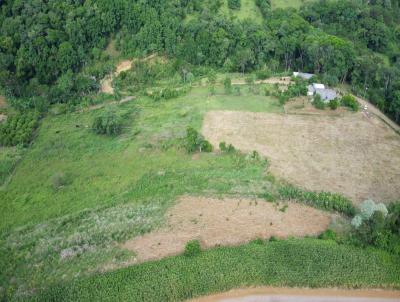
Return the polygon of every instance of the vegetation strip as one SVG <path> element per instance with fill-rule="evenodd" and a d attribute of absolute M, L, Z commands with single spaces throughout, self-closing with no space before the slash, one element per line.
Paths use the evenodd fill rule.
<path fill-rule="evenodd" d="M 372 248 L 365 249 L 344 245 L 339 245 L 334 242 L 314 239 L 267 242 L 258 241 L 243 246 L 227 248 L 219 248 L 199 253 L 191 253 L 154 262 L 150 262 L 109 273 L 94 276 L 62 285 L 57 285 L 34 296 L 20 299 L 27 301 L 171 301 L 179 301 L 240 287 L 268 285 L 273 286 L 339 287 L 350 288 L 400 288 L 400 257 Z"/>

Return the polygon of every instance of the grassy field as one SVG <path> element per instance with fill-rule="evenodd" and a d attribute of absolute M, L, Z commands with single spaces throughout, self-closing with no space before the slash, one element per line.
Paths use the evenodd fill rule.
<path fill-rule="evenodd" d="M 222 88 L 217 89 L 217 95 L 210 97 L 207 86 L 193 89 L 188 95 L 169 101 L 155 102 L 145 97 L 115 107 L 126 119 L 125 129 L 119 137 L 113 138 L 95 135 L 90 129 L 93 118 L 104 109 L 58 115 L 50 115 L 43 120 L 36 139 L 30 148 L 26 150 L 10 181 L 0 192 L 0 284 L 10 285 L 22 292 L 63 280 L 103 270 L 108 265 L 117 266 L 123 264 L 131 258 L 131 254 L 115 246 L 115 244 L 149 231 L 162 223 L 164 211 L 174 203 L 177 197 L 185 193 L 213 195 L 228 194 L 252 196 L 262 193 L 264 189 L 266 164 L 264 160 L 248 162 L 243 155 L 203 154 L 195 159 L 179 146 L 188 125 L 200 129 L 204 113 L 213 109 L 219 109 L 281 112 L 282 108 L 276 99 L 247 93 L 244 87 L 241 96 L 222 96 Z M 7 149 L 1 149 L 2 158 L 7 158 Z M 6 167 L 7 160 L 2 160 L 1 165 Z"/>
<path fill-rule="evenodd" d="M 207 196 L 261 197 L 271 201 L 278 199 L 280 182 L 270 174 L 268 161 L 262 158 L 254 158 L 238 153 L 214 153 L 188 154 L 183 147 L 187 126 L 201 130 L 205 113 L 214 110 L 283 113 L 283 107 L 276 98 L 265 96 L 243 84 L 239 95 L 226 95 L 221 85 L 217 83 L 215 95 L 210 95 L 209 87 L 198 84 L 185 95 L 171 100 L 155 101 L 148 97 L 140 97 L 122 104 L 113 103 L 113 98 L 100 95 L 92 103 L 111 102 L 105 107 L 89 107 L 59 115 L 54 107 L 43 120 L 32 145 L 26 149 L 0 148 L 0 174 L 4 184 L 0 191 L 0 294 L 16 298 L 42 290 L 34 299 L 45 301 L 61 296 L 67 301 L 94 300 L 94 294 L 103 299 L 123 300 L 174 301 L 240 286 L 264 284 L 280 285 L 343 286 L 355 287 L 360 286 L 399 287 L 398 258 L 376 250 L 365 250 L 312 240 L 298 240 L 260 245 L 251 244 L 235 248 L 223 248 L 209 251 L 196 258 L 179 257 L 123 268 L 134 264 L 135 254 L 120 247 L 122 242 L 164 225 L 166 211 L 184 194 Z M 123 133 L 117 137 L 108 137 L 95 134 L 91 127 L 94 118 L 109 106 L 125 119 Z M 332 209 L 325 205 L 341 204 L 348 210 L 349 200 L 329 195 L 323 208 Z M 310 203 L 318 208 L 319 197 L 316 193 L 317 202 Z M 304 259 L 310 266 L 300 265 Z M 224 75 L 218 75 L 219 83 Z"/>
<path fill-rule="evenodd" d="M 29 301 L 147 301 L 183 301 L 191 298 L 241 287 L 266 285 L 275 286 L 322 287 L 339 287 L 348 288 L 371 287 L 400 288 L 400 258 L 371 248 L 366 250 L 360 248 L 338 245 L 334 242 L 312 239 L 271 242 L 262 244 L 255 243 L 233 248 L 217 248 L 193 257 L 180 256 L 143 264 L 113 272 L 82 279 L 63 285 L 57 286 L 42 292 Z"/>
<path fill-rule="evenodd" d="M 223 13 L 228 15 L 232 14 L 232 15 L 240 20 L 243 20 L 248 18 L 250 19 L 259 21 L 261 24 L 262 20 L 262 16 L 258 8 L 255 3 L 255 0 L 241 0 L 241 9 L 239 10 L 230 10 L 228 7 L 227 0 L 225 0 L 223 5 L 222 10 Z"/>

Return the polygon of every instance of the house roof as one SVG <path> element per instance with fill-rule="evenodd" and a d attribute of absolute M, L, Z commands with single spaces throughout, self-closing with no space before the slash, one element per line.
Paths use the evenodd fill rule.
<path fill-rule="evenodd" d="M 296 77 L 300 77 L 306 80 L 307 80 L 313 77 L 315 75 L 310 73 L 297 72 L 293 72 L 293 75 Z"/>
<path fill-rule="evenodd" d="M 316 93 L 320 95 L 323 101 L 327 102 L 336 98 L 337 96 L 337 92 L 331 89 L 318 89 L 317 88 Z"/>
<path fill-rule="evenodd" d="M 320 83 L 313 83 L 312 85 L 314 89 L 325 89 L 325 85 Z"/>

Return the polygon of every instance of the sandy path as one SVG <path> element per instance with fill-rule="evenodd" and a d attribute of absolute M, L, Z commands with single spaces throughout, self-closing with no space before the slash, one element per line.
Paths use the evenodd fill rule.
<path fill-rule="evenodd" d="M 283 238 L 290 236 L 302 237 L 306 235 L 317 235 L 327 229 L 331 220 L 331 215 L 305 205 L 290 203 L 285 210 L 285 204 L 278 205 L 260 200 L 236 199 L 219 199 L 200 197 L 193 197 L 185 196 L 173 207 L 166 214 L 167 222 L 165 227 L 126 242 L 123 247 L 136 253 L 138 262 L 159 259 L 164 257 L 182 253 L 187 242 L 194 239 L 199 239 L 204 248 L 211 248 L 220 245 L 236 245 L 259 238 L 268 238 L 272 236 Z"/>
<path fill-rule="evenodd" d="M 195 302 L 400 302 L 400 291 L 378 290 L 351 290 L 329 289 L 312 289 L 290 288 L 276 288 L 264 287 L 262 288 L 257 288 L 234 290 L 229 292 L 197 299 L 190 301 Z"/>
<path fill-rule="evenodd" d="M 398 125 L 383 113 L 377 108 L 369 102 L 359 97 L 356 97 L 357 101 L 361 104 L 362 107 L 366 106 L 368 107 L 367 112 L 371 113 L 377 116 L 381 119 L 387 124 L 394 130 L 400 133 L 400 126 Z"/>
<path fill-rule="evenodd" d="M 118 64 L 116 70 L 113 75 L 109 75 L 104 78 L 101 82 L 101 92 L 109 94 L 114 94 L 114 89 L 112 85 L 113 78 L 118 76 L 122 72 L 130 70 L 132 67 L 133 61 L 131 60 L 124 60 Z"/>
<path fill-rule="evenodd" d="M 276 175 L 294 184 L 310 190 L 338 192 L 350 197 L 357 203 L 371 197 L 378 201 L 393 201 L 400 198 L 400 136 L 380 120 L 375 118 L 365 118 L 361 112 L 340 117 L 308 115 L 287 115 L 230 111 L 211 111 L 205 115 L 202 133 L 216 148 L 223 141 L 230 143 L 239 149 L 245 152 L 257 151 L 271 160 L 271 171 Z"/>

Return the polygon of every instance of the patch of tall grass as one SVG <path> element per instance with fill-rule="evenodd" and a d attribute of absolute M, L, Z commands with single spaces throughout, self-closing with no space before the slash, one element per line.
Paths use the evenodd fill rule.
<path fill-rule="evenodd" d="M 306 191 L 291 185 L 283 185 L 278 188 L 278 191 L 281 199 L 297 201 L 321 209 L 331 211 L 335 211 L 352 217 L 355 213 L 355 209 L 350 199 L 347 198 L 340 194 L 333 193 L 327 192 L 318 192 Z"/>

